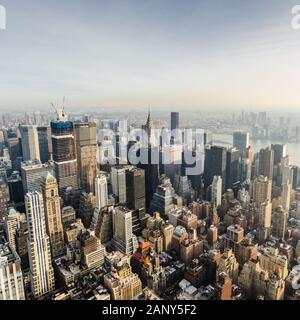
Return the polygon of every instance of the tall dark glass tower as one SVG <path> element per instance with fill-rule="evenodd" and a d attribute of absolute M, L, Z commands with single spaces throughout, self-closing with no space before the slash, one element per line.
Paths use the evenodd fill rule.
<path fill-rule="evenodd" d="M 240 179 L 240 169 L 241 165 L 240 156 L 240 152 L 237 148 L 233 148 L 227 151 L 226 177 L 226 189 L 231 189 L 233 188 L 235 183 L 237 183 Z"/>
<path fill-rule="evenodd" d="M 273 179 L 273 175 L 274 155 L 274 150 L 268 147 L 269 148 L 262 149 L 260 150 L 259 155 L 259 175 L 261 175 L 267 177 L 268 177 L 269 181 Z"/>
<path fill-rule="evenodd" d="M 50 160 L 50 154 L 52 153 L 51 134 L 51 128 L 46 126 L 39 126 L 41 127 L 37 127 L 38 138 L 40 154 L 40 159 L 42 163 L 44 163 Z"/>
<path fill-rule="evenodd" d="M 127 204 L 128 208 L 134 210 L 138 210 L 145 209 L 145 174 L 144 170 L 137 168 L 133 166 L 126 170 L 126 186 Z"/>
<path fill-rule="evenodd" d="M 224 192 L 226 187 L 226 168 L 227 156 L 227 152 L 226 148 L 217 146 L 213 146 L 211 147 L 207 147 L 205 150 L 205 156 L 204 179 L 204 184 L 205 188 L 209 187 L 212 183 L 214 175 L 215 176 L 221 176 L 222 180 L 222 192 Z"/>
<path fill-rule="evenodd" d="M 171 130 L 179 129 L 179 112 L 171 112 Z"/>
<path fill-rule="evenodd" d="M 180 129 L 179 128 L 179 113 L 177 112 L 171 112 L 171 131 L 174 130 Z M 179 137 L 177 135 L 173 136 L 172 134 L 171 139 L 171 144 L 175 144 Z"/>
<path fill-rule="evenodd" d="M 71 187 L 75 189 L 78 187 L 77 166 L 76 153 L 74 133 L 74 125 L 72 121 L 68 121 L 66 116 L 62 110 L 61 114 L 57 114 L 57 120 L 51 122 L 52 141 L 54 166 L 60 194 L 64 195 L 65 192 L 68 187 Z"/>

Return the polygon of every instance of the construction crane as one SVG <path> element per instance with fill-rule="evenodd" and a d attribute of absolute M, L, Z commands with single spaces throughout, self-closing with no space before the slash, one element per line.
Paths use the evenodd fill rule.
<path fill-rule="evenodd" d="M 53 104 L 55 103 L 51 102 L 51 106 L 52 106 L 55 112 L 57 121 L 64 119 L 66 117 L 65 110 L 65 103 L 66 99 L 64 95 L 62 103 L 62 107 L 59 111 L 58 108 Z"/>

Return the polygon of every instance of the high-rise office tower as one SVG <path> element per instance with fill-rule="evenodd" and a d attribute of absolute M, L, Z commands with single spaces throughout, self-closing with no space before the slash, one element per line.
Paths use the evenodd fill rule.
<path fill-rule="evenodd" d="M 217 207 L 221 205 L 222 197 L 222 178 L 219 176 L 214 176 L 212 184 L 211 195 L 211 202 Z"/>
<path fill-rule="evenodd" d="M 254 180 L 252 188 L 252 192 L 253 196 L 252 197 L 255 204 L 258 209 L 261 205 L 261 204 L 272 200 L 271 196 L 272 190 L 272 181 L 267 178 L 268 177 L 262 176 L 260 176 Z"/>
<path fill-rule="evenodd" d="M 117 164 L 123 163 L 127 163 L 127 159 L 128 157 L 127 153 L 128 139 L 128 125 L 127 120 L 120 120 L 122 121 L 118 121 L 115 138 L 115 147 Z"/>
<path fill-rule="evenodd" d="M 271 225 L 272 213 L 272 204 L 270 200 L 266 202 L 262 203 L 260 207 L 258 208 L 259 218 L 259 227 L 257 231 L 257 233 L 258 239 L 260 243 L 264 243 L 266 239 L 270 236 Z"/>
<path fill-rule="evenodd" d="M 10 247 L 9 243 L 2 243 L 0 246 L 0 300 L 25 300 L 25 293 L 23 281 L 23 276 L 21 268 L 21 262 L 19 257 L 14 248 Z"/>
<path fill-rule="evenodd" d="M 132 210 L 132 225 L 133 233 L 138 236 L 141 231 L 141 223 L 145 216 L 145 211 L 146 206 L 145 201 L 145 172 L 141 169 L 134 166 L 126 166 L 126 185 L 127 191 L 126 189 L 127 199 L 127 207 Z"/>
<path fill-rule="evenodd" d="M 260 150 L 259 155 L 259 175 L 261 175 L 267 177 L 268 177 L 269 181 L 273 179 L 273 175 L 274 155 L 274 150 L 270 149 L 272 148 L 266 147 L 268 148 L 262 149 Z"/>
<path fill-rule="evenodd" d="M 96 206 L 96 198 L 94 194 L 90 193 L 82 192 L 80 195 L 79 212 L 79 216 L 81 219 L 83 223 L 86 228 L 89 228 L 92 222 L 92 221 Z"/>
<path fill-rule="evenodd" d="M 47 233 L 50 239 L 52 259 L 64 253 L 64 237 L 62 221 L 61 208 L 61 199 L 58 193 L 58 187 L 56 178 L 48 172 L 43 176 L 42 181 L 42 191 L 43 197 L 46 222 Z"/>
<path fill-rule="evenodd" d="M 47 293 L 52 291 L 55 285 L 54 280 L 54 273 L 51 261 L 51 256 L 50 241 L 46 231 L 46 222 L 44 208 L 43 198 L 41 194 L 37 192 L 32 193 L 28 193 L 25 198 L 28 228 L 29 233 L 28 236 L 28 251 L 30 268 L 31 288 L 34 299 L 40 299 Z"/>
<path fill-rule="evenodd" d="M 159 212 L 163 218 L 167 218 L 169 212 L 175 207 L 174 202 L 175 191 L 169 179 L 165 177 L 162 181 L 161 184 L 159 184 L 151 202 L 150 209 L 149 209 L 151 213 Z"/>
<path fill-rule="evenodd" d="M 137 238 L 133 233 L 132 226 L 132 211 L 124 207 L 116 207 L 113 216 L 113 234 L 114 232 L 113 241 L 113 246 L 115 250 L 117 250 L 126 255 L 131 254 L 137 249 L 138 245 Z"/>
<path fill-rule="evenodd" d="M 112 240 L 113 236 L 113 220 L 112 216 L 113 216 L 114 207 L 112 206 L 108 206 L 103 208 L 102 208 L 95 222 L 95 236 L 101 240 L 102 241 L 100 242 L 104 244 Z"/>
<path fill-rule="evenodd" d="M 40 160 L 39 140 L 38 137 L 37 127 L 32 125 L 20 125 L 19 130 L 20 130 L 21 138 L 23 161 L 34 160 Z"/>
<path fill-rule="evenodd" d="M 281 195 L 282 201 L 282 205 L 283 209 L 289 212 L 291 204 L 291 197 L 292 185 L 290 183 L 286 183 L 282 185 L 282 191 Z"/>
<path fill-rule="evenodd" d="M 7 130 L 5 133 L 5 139 L 7 147 L 8 147 L 10 158 L 12 162 L 12 166 L 14 170 L 17 170 L 17 159 L 21 157 L 22 155 L 22 151 L 20 138 L 18 136 L 17 132 L 13 130 Z"/>
<path fill-rule="evenodd" d="M 270 228 L 271 226 L 272 208 L 272 204 L 270 200 L 269 201 L 262 203 L 259 209 L 259 223 L 261 227 L 266 228 Z"/>
<path fill-rule="evenodd" d="M 205 154 L 204 177 L 204 182 L 205 188 L 209 187 L 212 183 L 214 175 L 215 176 L 221 176 L 222 180 L 222 192 L 225 192 L 226 182 L 226 170 L 227 152 L 226 148 L 217 146 L 207 146 L 205 150 Z"/>
<path fill-rule="evenodd" d="M 249 132 L 237 131 L 233 133 L 233 147 L 239 150 L 240 154 L 245 154 L 249 145 Z"/>
<path fill-rule="evenodd" d="M 178 195 L 190 203 L 192 192 L 193 191 L 191 182 L 188 178 L 187 176 L 181 175 L 176 175 L 175 183 L 174 184 L 177 195 Z"/>
<path fill-rule="evenodd" d="M 41 188 L 42 176 L 48 172 L 53 175 L 54 174 L 54 170 L 53 163 L 43 163 L 43 164 L 38 160 L 32 160 L 30 161 L 26 161 L 21 163 L 21 172 L 23 187 L 24 194 L 27 194 L 28 192 L 32 192 L 36 191 L 41 192 Z"/>
<path fill-rule="evenodd" d="M 271 148 L 274 152 L 274 165 L 278 164 L 280 163 L 282 158 L 286 157 L 286 145 L 284 144 L 273 144 L 272 143 Z"/>
<path fill-rule="evenodd" d="M 237 183 L 240 179 L 240 171 L 241 167 L 240 154 L 239 150 L 235 148 L 233 148 L 228 150 L 227 149 L 226 169 L 226 189 L 232 189 L 235 183 Z"/>
<path fill-rule="evenodd" d="M 285 236 L 287 225 L 288 214 L 286 210 L 280 206 L 279 207 L 273 210 L 272 217 L 272 234 L 276 237 L 277 237 L 284 240 Z"/>
<path fill-rule="evenodd" d="M 181 172 L 182 165 L 183 151 L 183 145 L 181 144 L 172 144 L 161 148 L 160 170 L 161 168 L 163 172 L 163 173 L 171 179 L 172 183 L 174 183 L 174 178 L 176 174 L 180 174 Z M 185 172 L 182 173 L 185 174 Z"/>
<path fill-rule="evenodd" d="M 7 207 L 10 200 L 10 198 L 9 189 L 7 183 L 3 180 L 5 179 L 0 178 L 0 221 L 2 221 L 3 217 L 6 215 L 7 211 Z"/>
<path fill-rule="evenodd" d="M 179 128 L 179 113 L 177 112 L 171 112 L 171 131 L 176 130 L 180 129 Z M 179 138 L 178 133 L 174 136 L 173 134 L 171 137 L 171 144 L 177 143 L 176 142 Z"/>
<path fill-rule="evenodd" d="M 26 222 L 26 217 L 24 213 L 17 212 L 14 208 L 10 208 L 9 207 L 7 216 L 5 217 L 4 228 L 6 234 L 6 238 L 10 245 L 10 247 L 16 250 L 17 249 L 16 240 L 16 236 L 17 230 L 19 230 L 22 223 Z"/>
<path fill-rule="evenodd" d="M 111 181 L 113 194 L 118 197 L 118 203 L 122 204 L 126 204 L 126 173 L 125 168 L 118 166 L 114 167 L 112 167 L 111 172 Z"/>
<path fill-rule="evenodd" d="M 7 183 L 9 188 L 9 197 L 10 201 L 15 203 L 15 207 L 19 210 L 24 210 L 24 197 L 22 180 L 21 176 L 18 171 L 14 171 L 11 176 L 7 179 Z M 0 180 L 0 187 L 1 185 L 1 178 Z"/>
<path fill-rule="evenodd" d="M 108 192 L 107 179 L 105 175 L 101 174 L 95 178 L 95 188 L 96 204 L 96 208 L 100 210 L 102 208 L 107 206 L 108 204 Z"/>
<path fill-rule="evenodd" d="M 137 164 L 137 166 L 145 171 L 145 179 L 146 201 L 146 208 L 149 208 L 152 199 L 158 185 L 159 181 L 159 149 L 160 148 L 149 145 L 151 146 L 141 148 L 140 151 L 141 154 L 147 154 L 147 162 L 145 163 L 141 163 Z"/>
<path fill-rule="evenodd" d="M 293 166 L 292 169 L 292 173 L 293 177 L 292 182 L 293 180 L 292 186 L 293 190 L 297 190 L 296 189 L 299 185 L 298 181 L 300 176 L 299 167 L 297 166 Z"/>
<path fill-rule="evenodd" d="M 126 171 L 126 184 L 127 204 L 128 208 L 132 209 L 133 210 L 138 210 L 145 209 L 145 174 L 144 170 L 138 168 L 133 166 L 130 166 Z"/>
<path fill-rule="evenodd" d="M 95 177 L 99 174 L 97 159 L 97 139 L 96 141 L 97 132 L 96 123 L 89 122 L 87 123 L 75 123 L 76 141 L 76 148 L 78 168 L 80 187 L 89 193 L 95 193 L 94 185 Z"/>
<path fill-rule="evenodd" d="M 39 126 L 41 127 L 37 127 L 38 139 L 39 143 L 40 159 L 42 163 L 45 163 L 51 159 L 52 155 L 52 151 L 51 132 L 51 128 L 48 126 Z"/>
<path fill-rule="evenodd" d="M 179 129 L 179 112 L 171 112 L 171 130 Z"/>
<path fill-rule="evenodd" d="M 253 151 L 252 146 L 249 146 L 246 151 L 246 152 L 245 156 L 242 156 L 241 161 L 241 173 L 240 171 L 242 181 L 249 180 L 251 179 L 252 173 L 253 155 Z"/>
<path fill-rule="evenodd" d="M 57 114 L 57 118 L 55 121 L 51 121 L 52 143 L 53 151 L 53 156 L 55 171 L 56 176 L 59 188 L 59 192 L 63 195 L 68 187 L 70 187 L 74 189 L 78 188 L 77 164 L 74 131 L 74 125 L 72 121 L 68 121 L 67 117 L 63 110 Z"/>

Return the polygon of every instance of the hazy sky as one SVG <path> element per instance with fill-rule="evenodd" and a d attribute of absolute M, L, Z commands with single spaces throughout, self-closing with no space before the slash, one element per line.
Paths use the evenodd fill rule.
<path fill-rule="evenodd" d="M 0 4 L 7 8 L 7 31 L 0 30 L 0 109 L 20 107 L 29 108 L 48 108 L 50 100 L 59 101 L 65 95 L 69 106 L 146 107 L 199 107 L 286 108 L 290 109 L 300 107 L 300 30 L 296 31 L 291 28 L 291 8 L 300 1 L 293 0 L 107 0 L 0 0 Z"/>

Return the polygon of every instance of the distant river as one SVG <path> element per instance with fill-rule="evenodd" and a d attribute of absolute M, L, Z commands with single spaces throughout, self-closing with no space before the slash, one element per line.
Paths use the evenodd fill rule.
<path fill-rule="evenodd" d="M 287 154 L 289 154 L 292 158 L 292 164 L 300 167 L 300 143 L 285 143 L 287 147 Z M 213 137 L 213 144 L 216 145 L 227 147 L 232 147 L 233 141 L 233 137 L 232 135 L 224 134 L 214 134 Z M 251 139 L 250 138 L 250 143 L 252 146 L 255 153 L 259 151 L 261 149 L 276 143 L 282 144 L 282 142 L 279 142 L 267 140 L 257 140 L 251 141 Z"/>

